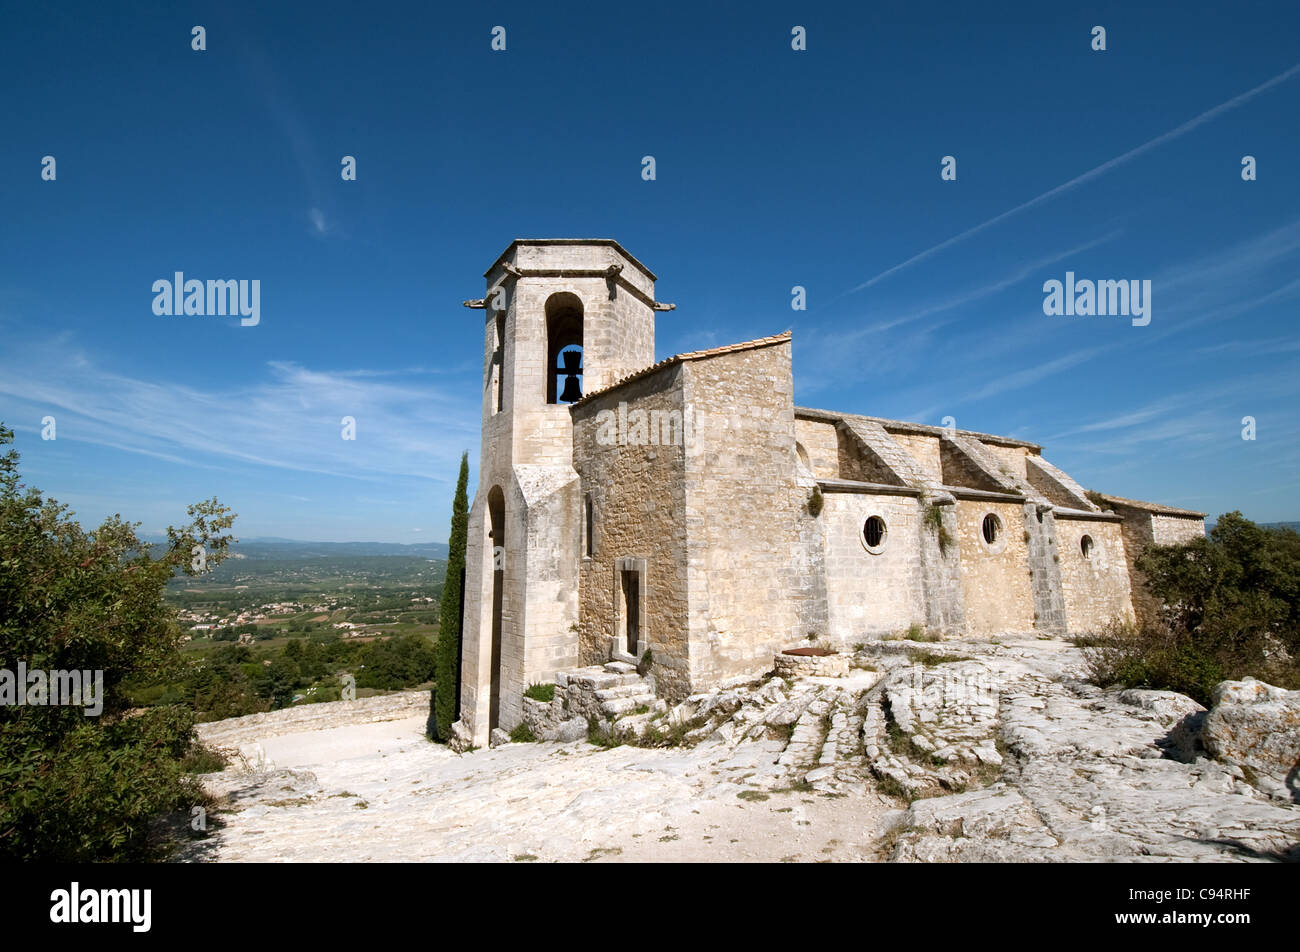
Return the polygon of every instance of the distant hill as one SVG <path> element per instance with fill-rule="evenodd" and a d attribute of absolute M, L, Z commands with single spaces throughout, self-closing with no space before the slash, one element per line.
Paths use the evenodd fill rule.
<path fill-rule="evenodd" d="M 449 552 L 448 544 L 443 542 L 426 542 L 409 544 L 378 542 L 321 542 L 294 540 L 274 537 L 253 537 L 244 539 L 231 547 L 231 554 L 239 558 L 251 560 L 289 560 L 385 556 L 400 556 L 429 559 L 447 559 Z M 146 537 L 150 541 L 166 541 L 164 536 L 151 535 Z"/>
<path fill-rule="evenodd" d="M 447 543 L 435 542 L 407 544 L 378 542 L 314 542 L 260 537 L 243 540 L 230 548 L 232 553 L 251 560 L 274 559 L 278 560 L 293 559 L 363 557 L 376 556 L 402 556 L 435 559 L 447 559 L 449 551 Z"/>
<path fill-rule="evenodd" d="M 1291 522 L 1258 523 L 1261 528 L 1270 529 L 1289 529 L 1293 531 L 1300 532 L 1300 522 L 1291 521 Z M 1207 519 L 1205 524 L 1206 532 L 1212 531 L 1218 520 L 1211 520 Z"/>

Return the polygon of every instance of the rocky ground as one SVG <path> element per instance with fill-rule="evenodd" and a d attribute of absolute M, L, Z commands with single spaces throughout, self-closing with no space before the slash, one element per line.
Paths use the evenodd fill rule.
<path fill-rule="evenodd" d="M 1189 699 L 1169 692 L 1104 690 L 1082 682 L 1082 651 L 1058 641 L 1010 640 L 1003 643 L 885 641 L 858 650 L 848 678 L 772 678 L 727 685 L 661 713 L 626 716 L 614 727 L 629 743 L 609 748 L 578 742 L 510 744 L 460 755 L 423 739 L 428 698 L 422 693 L 317 705 L 203 725 L 204 740 L 231 753 L 232 766 L 204 781 L 222 805 L 211 835 L 195 844 L 186 859 L 286 861 L 415 860 L 565 861 L 982 861 L 1300 860 L 1300 812 L 1294 782 L 1250 762 L 1259 728 L 1250 700 L 1266 686 L 1244 682 L 1245 702 L 1229 691 L 1210 715 Z M 1282 694 L 1262 698 L 1288 718 L 1292 701 Z M 639 748 L 635 742 L 683 746 Z"/>

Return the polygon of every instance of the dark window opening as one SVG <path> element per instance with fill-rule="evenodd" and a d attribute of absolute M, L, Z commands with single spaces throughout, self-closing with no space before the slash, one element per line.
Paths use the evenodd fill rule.
<path fill-rule="evenodd" d="M 625 610 L 625 651 L 631 655 L 636 656 L 640 632 L 639 625 L 639 599 L 640 595 L 639 586 L 639 573 L 634 570 L 622 570 L 621 579 Z"/>
<path fill-rule="evenodd" d="M 886 528 L 883 519 L 878 516 L 871 516 L 865 522 L 863 531 L 865 540 L 868 546 L 872 548 L 879 548 L 884 540 Z"/>
<path fill-rule="evenodd" d="M 585 511 L 584 515 L 585 535 L 585 555 L 589 558 L 594 556 L 594 508 L 591 495 L 587 494 L 585 498 Z"/>
<path fill-rule="evenodd" d="M 984 517 L 982 524 L 982 532 L 984 540 L 987 544 L 991 545 L 995 543 L 1000 533 L 1000 522 L 997 516 L 990 513 Z"/>
<path fill-rule="evenodd" d="M 1094 545 L 1092 538 L 1088 535 L 1085 534 L 1080 541 L 1080 545 L 1082 556 L 1086 559 L 1090 558 Z"/>
<path fill-rule="evenodd" d="M 496 380 L 494 400 L 494 413 L 502 411 L 504 402 L 504 354 L 505 332 L 505 313 L 498 313 L 496 320 L 496 345 L 493 360 L 496 376 Z"/>

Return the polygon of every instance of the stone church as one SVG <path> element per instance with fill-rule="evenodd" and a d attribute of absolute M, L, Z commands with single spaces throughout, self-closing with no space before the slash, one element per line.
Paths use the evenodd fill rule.
<path fill-rule="evenodd" d="M 917 626 L 951 635 L 1080 632 L 1154 611 L 1133 562 L 1145 543 L 1181 541 L 1204 532 L 1202 513 L 1086 492 L 1030 441 L 794 405 L 790 333 L 654 360 L 655 315 L 675 306 L 655 301 L 655 275 L 614 240 L 515 240 L 486 272 L 487 295 L 465 305 L 485 312 L 480 480 L 470 513 L 464 605 L 459 731 L 474 745 L 486 746 L 491 728 L 520 724 L 524 690 L 578 667 L 618 661 L 641 665 L 661 697 L 676 700 L 729 678 L 769 671 L 775 653 L 804 643 L 839 648 Z"/>

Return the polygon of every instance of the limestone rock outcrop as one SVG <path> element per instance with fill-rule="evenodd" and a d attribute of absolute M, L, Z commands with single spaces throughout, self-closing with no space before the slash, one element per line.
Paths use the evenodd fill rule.
<path fill-rule="evenodd" d="M 1241 681 L 1224 681 L 1216 687 L 1212 698 L 1213 704 L 1202 725 L 1201 734 L 1206 750 L 1220 762 L 1239 767 L 1261 791 L 1278 798 L 1300 803 L 1300 691 L 1289 691 L 1249 677 Z"/>

